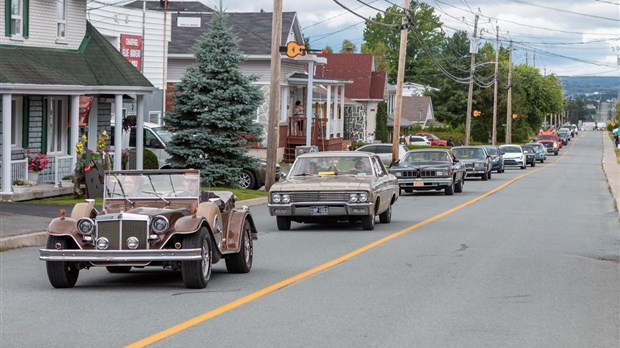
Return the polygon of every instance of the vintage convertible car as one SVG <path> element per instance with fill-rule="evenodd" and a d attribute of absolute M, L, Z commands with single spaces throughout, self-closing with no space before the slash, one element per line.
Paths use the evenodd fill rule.
<path fill-rule="evenodd" d="M 40 250 L 40 259 L 46 261 L 48 278 L 52 286 L 58 288 L 70 288 L 75 285 L 80 270 L 92 267 L 106 267 L 110 273 L 127 273 L 134 267 L 157 266 L 174 270 L 181 270 L 184 284 L 189 288 L 205 288 L 210 278 L 212 264 L 224 259 L 229 273 L 246 273 L 251 270 L 253 258 L 253 241 L 257 234 L 253 219 L 247 206 L 235 208 L 235 196 L 230 192 L 201 192 L 199 170 L 157 170 L 106 171 L 104 181 L 104 199 L 102 212 L 95 210 L 94 200 L 76 204 L 69 217 L 63 212 L 49 224 L 47 247 Z"/>
<path fill-rule="evenodd" d="M 491 157 L 483 146 L 458 146 L 451 149 L 458 160 L 462 162 L 466 169 L 466 176 L 478 176 L 484 181 L 491 179 L 492 163 Z"/>
<path fill-rule="evenodd" d="M 307 222 L 332 222 L 345 220 L 351 222 L 361 221 L 363 230 L 374 230 L 376 214 L 382 224 L 391 222 L 392 206 L 399 197 L 398 180 L 386 170 L 381 160 L 376 154 L 360 151 L 330 151 L 310 153 L 298 156 L 285 179 L 273 185 L 270 190 L 268 207 L 271 215 L 276 217 L 278 229 L 289 230 L 293 221 L 302 223 Z"/>
<path fill-rule="evenodd" d="M 465 167 L 455 157 L 449 150 L 441 149 L 416 149 L 408 152 L 404 159 L 396 165 L 391 167 L 390 172 L 396 176 L 401 189 L 408 193 L 417 190 L 445 190 L 445 195 L 453 195 L 454 192 L 461 192 L 464 184 L 465 172 Z"/>

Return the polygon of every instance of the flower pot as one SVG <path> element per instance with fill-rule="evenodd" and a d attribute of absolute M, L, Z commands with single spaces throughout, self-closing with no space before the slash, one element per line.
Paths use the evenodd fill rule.
<path fill-rule="evenodd" d="M 31 186 L 27 185 L 13 185 L 13 192 L 17 194 L 20 193 L 28 192 L 31 190 Z"/>
<path fill-rule="evenodd" d="M 28 180 L 34 184 L 38 184 L 37 183 L 39 176 L 40 172 L 36 171 L 29 171 L 28 174 Z"/>

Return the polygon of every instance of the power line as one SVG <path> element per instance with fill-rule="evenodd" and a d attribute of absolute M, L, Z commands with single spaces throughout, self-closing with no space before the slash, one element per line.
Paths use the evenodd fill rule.
<path fill-rule="evenodd" d="M 611 18 L 588 14 L 575 12 L 567 10 L 556 8 L 538 4 L 535 4 L 520 0 L 512 0 L 510 1 L 537 7 L 543 8 L 560 12 L 572 14 L 582 16 L 599 19 L 615 21 L 616 22 L 620 22 L 620 19 L 615 18 Z"/>
<path fill-rule="evenodd" d="M 606 3 L 615 5 L 619 5 L 620 7 L 620 3 L 615 3 L 610 1 L 600 0 L 594 0 L 596 1 Z"/>
<path fill-rule="evenodd" d="M 337 0 L 333 0 L 335 3 L 352 14 L 362 19 L 366 22 L 372 23 L 378 25 L 390 28 L 407 29 L 407 27 L 403 27 L 403 25 L 401 24 L 387 24 L 375 21 L 367 18 L 361 15 L 350 9 L 341 3 Z M 405 15 L 404 12 L 403 15 Z"/>

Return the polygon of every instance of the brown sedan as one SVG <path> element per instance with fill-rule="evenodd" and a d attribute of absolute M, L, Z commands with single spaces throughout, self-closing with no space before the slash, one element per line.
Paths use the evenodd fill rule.
<path fill-rule="evenodd" d="M 282 230 L 290 230 L 292 220 L 299 223 L 310 222 L 333 222 L 338 221 L 361 222 L 363 230 L 374 230 L 376 214 L 382 224 L 391 222 L 392 206 L 399 197 L 399 188 L 397 179 L 387 171 L 377 154 L 362 152 L 331 151 L 310 153 L 299 156 L 294 163 L 286 179 L 274 184 L 270 190 L 268 207 L 271 215 L 276 216 L 278 228 Z"/>

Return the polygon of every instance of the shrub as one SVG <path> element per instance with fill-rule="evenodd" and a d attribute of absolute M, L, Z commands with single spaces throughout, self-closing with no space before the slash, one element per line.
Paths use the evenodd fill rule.
<path fill-rule="evenodd" d="M 144 147 L 143 158 L 143 169 L 159 169 L 159 162 L 157 156 L 150 150 Z M 129 166 L 132 170 L 136 168 L 136 149 L 132 147 L 129 151 Z"/>

